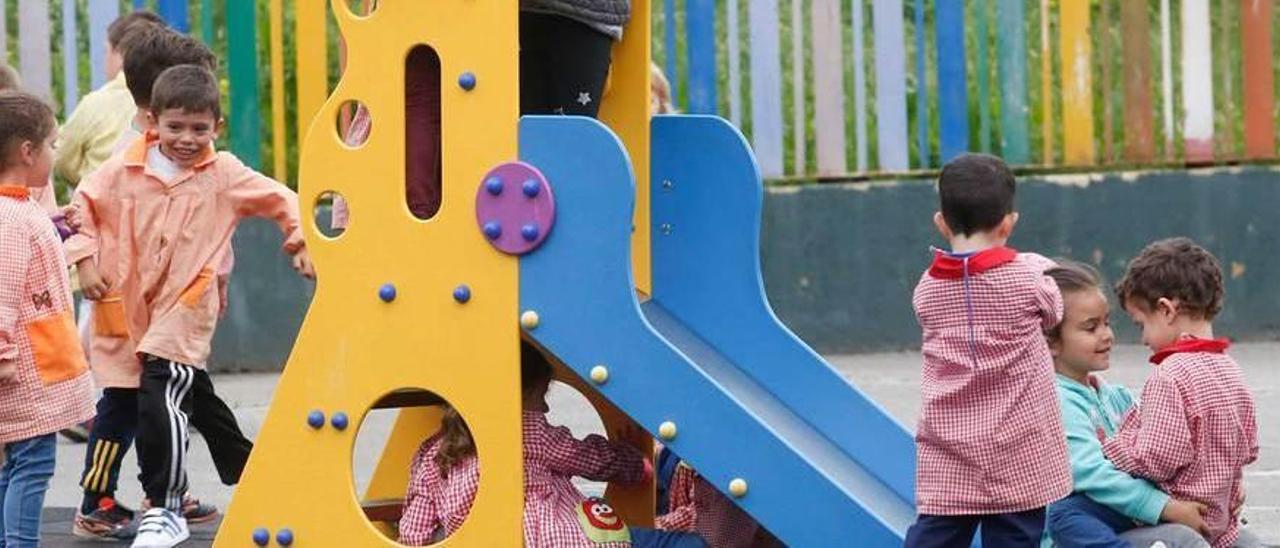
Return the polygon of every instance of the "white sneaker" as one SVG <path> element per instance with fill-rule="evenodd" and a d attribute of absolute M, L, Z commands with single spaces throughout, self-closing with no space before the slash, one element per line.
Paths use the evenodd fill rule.
<path fill-rule="evenodd" d="M 152 508 L 145 513 L 139 523 L 136 536 L 131 546 L 133 548 L 171 548 L 188 539 L 190 535 L 186 519 L 180 515 L 165 508 Z"/>

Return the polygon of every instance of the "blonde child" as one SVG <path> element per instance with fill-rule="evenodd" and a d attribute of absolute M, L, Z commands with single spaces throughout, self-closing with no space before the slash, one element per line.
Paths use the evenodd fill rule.
<path fill-rule="evenodd" d="M 1215 338 L 1212 321 L 1222 308 L 1224 294 L 1221 267 L 1213 255 L 1187 238 L 1172 238 L 1151 243 L 1131 261 L 1116 290 L 1119 301 L 1142 332 L 1142 342 L 1154 353 L 1149 360 L 1155 365 L 1143 388 L 1141 402 L 1126 415 L 1118 431 L 1103 443 L 1104 454 L 1120 470 L 1149 479 L 1172 497 L 1198 502 L 1208 507 L 1204 513 L 1209 541 L 1215 548 L 1258 545 L 1256 538 L 1240 529 L 1238 500 L 1243 499 L 1243 467 L 1257 459 L 1259 450 L 1255 406 L 1240 367 L 1226 353 L 1229 341 Z"/>
<path fill-rule="evenodd" d="M 1054 543 L 1061 548 L 1126 548 L 1131 545 L 1144 548 L 1160 541 L 1170 548 L 1191 548 L 1208 546 L 1199 533 L 1206 525 L 1200 513 L 1205 505 L 1172 498 L 1149 482 L 1119 470 L 1103 456 L 1101 440 L 1115 433 L 1123 416 L 1134 404 L 1134 398 L 1125 387 L 1108 383 L 1098 373 L 1107 370 L 1114 337 L 1110 324 L 1110 307 L 1101 289 L 1101 277 L 1091 266 L 1071 261 L 1058 261 L 1059 266 L 1046 271 L 1062 291 L 1065 312 L 1063 322 L 1046 333 L 1057 374 L 1057 387 L 1073 475 L 1073 495 L 1048 506 L 1047 526 Z"/>
<path fill-rule="evenodd" d="M 25 547 L 38 545 L 44 496 L 55 468 L 56 432 L 93 417 L 92 388 L 84 355 L 76 335 L 67 267 L 57 232 L 47 213 L 31 199 L 31 189 L 48 185 L 56 124 L 51 108 L 36 97 L 17 91 L 4 91 L 0 93 L 0 448 L 3 452 L 3 466 L 0 470 L 0 546 Z"/>
<path fill-rule="evenodd" d="M 151 506 L 140 523 L 133 547 L 174 546 L 190 536 L 186 519 L 180 514 L 187 489 L 185 461 L 194 392 L 203 384 L 213 391 L 205 367 L 220 306 L 214 287 L 215 270 L 229 251 L 231 236 L 241 217 L 258 216 L 274 220 L 286 237 L 284 251 L 293 257 L 294 268 L 311 277 L 311 265 L 301 237 L 296 193 L 253 170 L 228 153 L 214 151 L 213 144 L 222 125 L 219 90 L 215 77 L 205 66 L 181 65 L 161 72 L 150 95 L 148 116 L 152 129 L 122 154 L 113 157 L 81 185 L 75 201 L 84 218 L 80 233 L 68 241 L 68 254 L 78 265 L 86 298 L 95 299 L 119 294 L 119 308 L 99 318 L 106 330 L 126 334 L 143 362 L 138 397 L 137 445 L 144 491 Z M 208 439 L 211 448 L 223 440 Z M 235 423 L 233 415 L 220 422 Z"/>
<path fill-rule="evenodd" d="M 917 431 L 917 504 L 920 517 L 907 533 L 907 547 L 968 545 L 980 524 L 984 546 L 1027 546 L 1039 542 L 1043 532 L 1045 506 L 1071 492 L 1071 480 L 1060 413 L 1050 402 L 1055 401 L 1053 361 L 1041 330 L 1058 324 L 1062 316 L 1062 298 L 1054 281 L 1043 274 L 1053 263 L 1037 254 L 1020 254 L 1005 245 L 1019 217 L 1014 210 L 1015 179 L 1003 161 L 990 155 L 966 154 L 946 164 L 939 179 L 940 211 L 934 215 L 935 226 L 950 245 L 950 250 L 934 250 L 934 260 L 914 291 L 913 305 L 923 332 L 922 410 Z"/>

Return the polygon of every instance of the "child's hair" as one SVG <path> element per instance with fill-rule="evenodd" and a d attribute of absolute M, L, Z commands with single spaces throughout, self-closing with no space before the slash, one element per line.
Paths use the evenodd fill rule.
<path fill-rule="evenodd" d="M 121 44 L 135 31 L 150 26 L 165 27 L 166 23 L 162 18 L 153 12 L 146 10 L 136 10 L 115 19 L 107 28 L 107 37 L 108 45 L 119 52 Z"/>
<path fill-rule="evenodd" d="M 1130 261 L 1125 273 L 1116 286 L 1116 293 L 1121 304 L 1138 303 L 1152 310 L 1160 298 L 1177 299 L 1181 312 L 1186 312 L 1194 317 L 1212 320 L 1222 309 L 1224 298 L 1222 272 L 1219 261 L 1207 250 L 1185 237 L 1176 237 L 1153 242 L 1144 248 L 1139 255 Z"/>
<path fill-rule="evenodd" d="M 440 431 L 441 441 L 434 462 L 438 468 L 441 478 L 447 478 L 451 469 L 458 463 L 467 457 L 476 454 L 476 447 L 471 433 L 465 421 L 454 407 L 446 404 L 443 408 Z"/>
<path fill-rule="evenodd" d="M 552 378 L 552 368 L 550 363 L 537 347 L 523 340 L 521 340 L 521 373 L 522 391 L 527 393 L 531 389 L 546 383 Z"/>
<path fill-rule="evenodd" d="M 208 69 L 194 65 L 178 65 L 167 69 L 157 78 L 152 91 L 150 109 L 157 116 L 166 110 L 177 109 L 191 113 L 211 112 L 216 120 L 221 118 L 220 103 L 220 96 L 216 78 Z"/>
<path fill-rule="evenodd" d="M 1051 277 L 1056 283 L 1060 291 L 1064 295 L 1071 293 L 1093 289 L 1099 289 L 1102 285 L 1102 277 L 1094 267 L 1085 263 L 1064 259 L 1055 259 L 1056 266 L 1045 271 L 1045 275 Z M 1053 340 L 1058 340 L 1061 336 L 1062 322 L 1046 331 L 1046 335 Z"/>
<path fill-rule="evenodd" d="M 24 142 L 42 144 L 54 132 L 55 122 L 53 110 L 46 102 L 31 94 L 18 90 L 0 91 L 0 171 L 8 171 L 14 151 Z"/>
<path fill-rule="evenodd" d="M 210 49 L 198 40 L 164 27 L 149 26 L 127 35 L 122 50 L 124 57 L 123 70 L 128 88 L 137 106 L 144 107 L 151 105 L 153 87 L 159 75 L 171 67 L 188 64 L 200 66 L 212 72 L 217 70 L 217 59 Z"/>
<path fill-rule="evenodd" d="M 21 86 L 21 79 L 17 73 L 8 63 L 0 62 L 0 91 L 6 90 L 17 89 Z"/>
<path fill-rule="evenodd" d="M 650 66 L 650 76 L 651 92 L 653 93 L 656 104 L 656 109 L 654 114 L 666 114 L 675 112 L 672 96 L 672 91 L 670 83 L 660 67 L 655 63 L 651 61 Z"/>
<path fill-rule="evenodd" d="M 938 183 L 942 216 L 950 230 L 959 235 L 968 235 L 993 229 L 1001 223 L 1005 216 L 1013 211 L 1015 192 L 1015 177 L 1003 160 L 989 154 L 964 154 L 948 162 L 942 169 Z"/>

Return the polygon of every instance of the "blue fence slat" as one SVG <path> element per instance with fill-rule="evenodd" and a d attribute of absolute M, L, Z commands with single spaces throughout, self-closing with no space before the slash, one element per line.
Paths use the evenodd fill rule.
<path fill-rule="evenodd" d="M 878 148 L 879 169 L 885 171 L 904 171 L 909 168 L 908 139 L 906 100 L 904 13 L 902 0 L 873 0 L 873 30 L 876 55 L 875 65 Z"/>
<path fill-rule="evenodd" d="M 63 101 L 65 115 L 69 115 L 74 109 L 79 97 L 78 62 L 79 52 L 76 39 L 77 17 L 76 4 L 75 0 L 62 0 L 62 37 L 63 63 L 64 94 Z"/>
<path fill-rule="evenodd" d="M 189 31 L 188 0 L 158 0 L 158 14 L 172 27 L 177 31 L 185 33 Z M 231 3 L 234 3 L 249 0 L 227 0 Z"/>
<path fill-rule="evenodd" d="M 780 177 L 783 173 L 782 104 L 781 97 L 779 31 L 778 3 L 774 0 L 751 0 L 749 12 L 752 118 L 752 143 L 764 177 Z"/>
<path fill-rule="evenodd" d="M 967 106 L 965 35 L 965 2 L 953 1 L 940 1 L 935 3 L 939 117 L 940 121 L 940 144 L 941 162 L 946 162 L 969 149 L 969 134 Z"/>
<path fill-rule="evenodd" d="M 718 105 L 716 63 L 715 0 L 686 0 L 686 43 L 688 54 L 688 112 L 695 114 L 716 114 Z"/>
<path fill-rule="evenodd" d="M 671 91 L 672 103 L 678 105 L 682 83 L 677 70 L 677 63 L 678 55 L 676 47 L 677 41 L 677 32 L 675 0 L 663 0 L 665 32 L 664 36 L 666 57 L 665 58 L 665 73 L 671 85 Z"/>
<path fill-rule="evenodd" d="M 119 15 L 120 6 L 118 0 L 89 0 L 87 5 L 91 74 L 91 80 L 92 88 L 97 89 L 105 83 L 105 67 L 107 32 L 108 27 Z"/>
<path fill-rule="evenodd" d="M 924 21 L 924 0 L 915 0 L 914 9 L 914 19 L 916 50 L 916 78 L 915 87 L 916 95 L 918 167 L 925 168 L 931 166 L 931 149 L 929 145 L 929 126 L 927 92 L 926 40 L 927 34 Z"/>
<path fill-rule="evenodd" d="M 145 8 L 145 0 L 133 0 L 133 6 L 134 10 L 139 10 Z"/>
<path fill-rule="evenodd" d="M 47 100 L 52 100 L 51 47 L 51 38 L 48 0 L 19 0 L 18 7 L 19 71 L 26 89 Z"/>

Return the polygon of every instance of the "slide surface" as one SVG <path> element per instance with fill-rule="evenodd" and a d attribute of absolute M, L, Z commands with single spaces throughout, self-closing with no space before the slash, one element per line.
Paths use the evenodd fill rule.
<path fill-rule="evenodd" d="M 521 311 L 537 311 L 541 322 L 528 334 L 589 383 L 591 369 L 603 365 L 609 376 L 596 390 L 652 433 L 668 420 L 676 425 L 676 437 L 664 443 L 783 541 L 792 546 L 830 545 L 835 540 L 867 546 L 900 545 L 913 516 L 914 445 L 908 432 L 836 372 L 776 319 L 766 300 L 760 274 L 758 250 L 762 189 L 758 170 L 743 137 L 723 119 L 700 116 L 662 116 L 653 120 L 653 297 L 638 297 L 632 284 L 629 243 L 634 195 L 633 175 L 620 143 L 606 127 L 591 119 L 571 117 L 525 117 L 520 124 L 520 156 L 549 178 L 557 204 L 557 222 L 541 249 L 520 259 Z M 742 479 L 748 488 L 741 498 L 728 495 L 731 480 Z"/>

